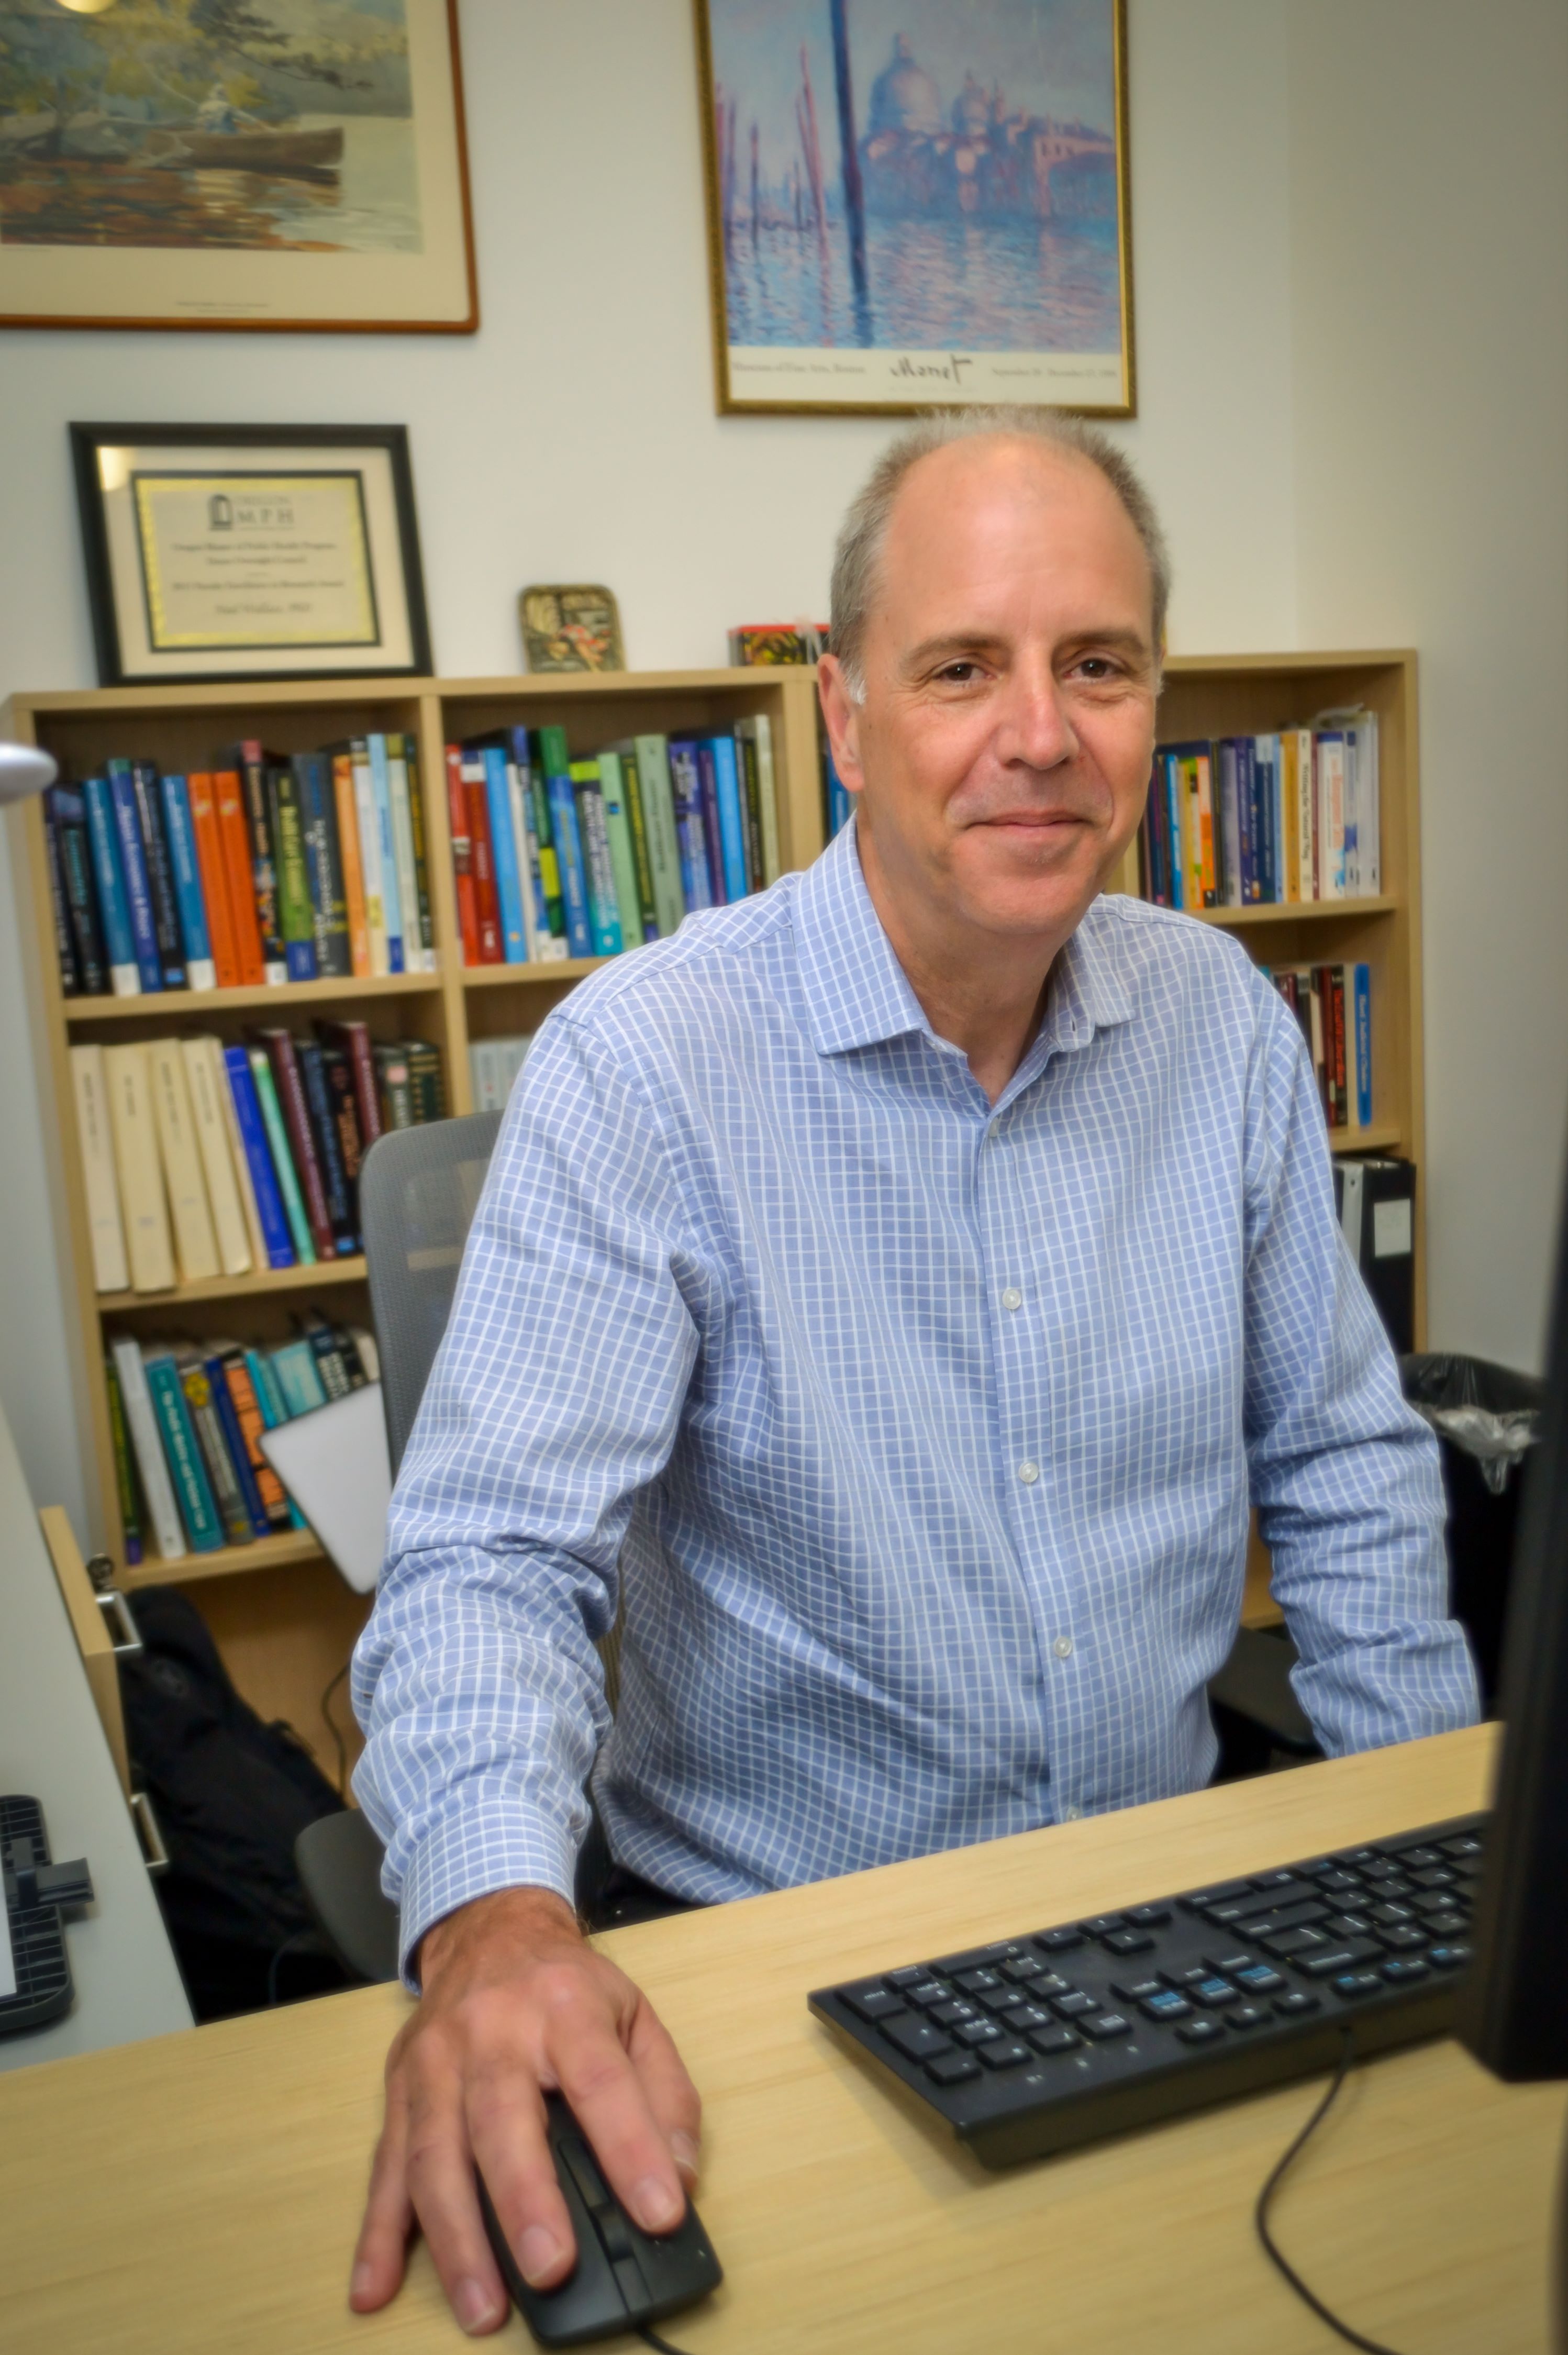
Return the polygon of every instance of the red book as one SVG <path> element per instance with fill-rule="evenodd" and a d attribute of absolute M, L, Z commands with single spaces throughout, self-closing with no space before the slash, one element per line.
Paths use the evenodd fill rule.
<path fill-rule="evenodd" d="M 484 762 L 471 761 L 462 763 L 462 781 L 467 811 L 471 871 L 475 895 L 479 964 L 504 963 L 498 899 L 496 886 Z"/>
<path fill-rule="evenodd" d="M 385 1124 L 381 1115 L 380 1099 L 368 1027 L 363 1020 L 320 1021 L 314 1025 L 323 1043 L 336 1048 L 347 1056 L 353 1077 L 354 1091 L 362 1154 L 382 1135 Z"/>
<path fill-rule="evenodd" d="M 251 1034 L 266 1051 L 285 1125 L 313 1241 L 319 1259 L 329 1262 L 338 1256 L 326 1198 L 325 1179 L 309 1116 L 307 1102 L 293 1039 L 285 1029 L 259 1027 Z"/>
<path fill-rule="evenodd" d="M 462 776 L 462 756 L 460 747 L 450 744 L 444 749 L 449 806 L 449 820 L 456 904 L 464 965 L 472 966 L 480 964 L 477 901 L 472 867 L 466 797 Z"/>
<path fill-rule="evenodd" d="M 191 773 L 187 779 L 191 818 L 217 986 L 221 988 L 240 986 L 241 979 L 238 960 L 221 837 L 212 776 L 204 773 Z"/>
<path fill-rule="evenodd" d="M 261 986 L 266 979 L 261 936 L 257 912 L 251 832 L 240 775 L 231 770 L 215 773 L 212 783 L 225 870 L 235 958 L 240 986 Z"/>

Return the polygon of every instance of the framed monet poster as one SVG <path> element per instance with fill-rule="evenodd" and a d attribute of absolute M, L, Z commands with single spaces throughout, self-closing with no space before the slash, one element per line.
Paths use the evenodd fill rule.
<path fill-rule="evenodd" d="M 162 427 L 73 424 L 70 429 L 100 680 L 105 686 L 368 676 L 426 676 L 432 670 L 406 429 L 400 427 Z"/>
<path fill-rule="evenodd" d="M 267 0 L 45 0 L 0 9 L 0 326 L 473 331 L 477 311 L 454 0 L 352 0 L 328 8 Z"/>
<path fill-rule="evenodd" d="M 719 407 L 722 411 L 896 413 L 955 405 L 1028 403 L 1109 415 L 1135 413 L 1135 386 L 1128 179 L 1125 0 L 695 0 L 705 149 Z"/>

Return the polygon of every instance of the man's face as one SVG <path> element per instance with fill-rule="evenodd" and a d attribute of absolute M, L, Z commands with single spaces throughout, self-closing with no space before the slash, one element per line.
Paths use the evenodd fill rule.
<path fill-rule="evenodd" d="M 1149 565 L 1136 530 L 1108 483 L 1086 460 L 1038 444 L 998 437 L 954 444 L 918 462 L 901 485 L 890 520 L 863 643 L 866 699 L 855 706 L 831 657 L 823 662 L 823 701 L 840 778 L 859 798 L 862 853 L 869 877 L 902 896 L 912 891 L 962 928 L 1019 938 L 1066 937 L 1119 861 L 1141 818 L 1152 756 L 1157 687 Z"/>

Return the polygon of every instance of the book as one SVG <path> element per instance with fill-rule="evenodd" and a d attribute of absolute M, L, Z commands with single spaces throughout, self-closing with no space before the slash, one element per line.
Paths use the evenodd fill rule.
<path fill-rule="evenodd" d="M 619 763 L 622 798 L 629 833 L 637 909 L 637 928 L 628 938 L 640 942 L 655 940 L 660 936 L 642 785 L 635 739 L 627 738 L 608 749 Z M 625 934 L 624 912 L 622 929 Z"/>
<path fill-rule="evenodd" d="M 353 1078 L 355 1108 L 362 1156 L 383 1132 L 379 1092 L 368 1027 L 361 1018 L 332 1021 L 319 1019 L 314 1027 L 324 1046 L 339 1050 L 347 1060 Z"/>
<path fill-rule="evenodd" d="M 779 879 L 783 868 L 778 813 L 778 783 L 774 761 L 772 719 L 767 713 L 757 714 L 749 724 L 755 733 L 761 805 L 763 883 L 769 887 Z"/>
<path fill-rule="evenodd" d="M 139 1043 L 104 1048 L 103 1064 L 132 1288 L 141 1293 L 172 1289 L 176 1281 L 173 1244 L 168 1222 L 153 1102 L 148 1048 Z"/>
<path fill-rule="evenodd" d="M 409 817 L 412 846 L 415 890 L 418 911 L 418 928 L 423 970 L 434 973 L 438 968 L 430 886 L 428 845 L 416 738 L 409 733 L 404 739 Z"/>
<path fill-rule="evenodd" d="M 321 1071 L 350 1206 L 349 1216 L 357 1233 L 358 1229 L 358 1178 L 365 1150 L 359 1125 L 354 1070 L 348 1056 L 340 1047 L 324 1043 L 319 1048 Z"/>
<path fill-rule="evenodd" d="M 489 843 L 494 865 L 494 881 L 499 918 L 502 962 L 512 965 L 528 961 L 522 898 L 523 879 L 517 858 L 517 840 L 512 808 L 508 766 L 505 750 L 493 742 L 482 748 L 479 756 L 485 777 Z"/>
<path fill-rule="evenodd" d="M 719 776 L 712 739 L 695 739 L 699 791 L 699 802 L 711 890 L 715 905 L 728 904 L 731 897 L 724 847 L 723 828 L 720 807 Z"/>
<path fill-rule="evenodd" d="M 463 962 L 466 967 L 481 963 L 478 930 L 478 919 L 461 747 L 450 743 L 443 749 L 448 805 L 448 823 L 453 868 L 454 898 Z"/>
<path fill-rule="evenodd" d="M 597 766 L 622 947 L 637 946 L 645 938 L 642 900 L 640 896 L 624 773 L 620 754 L 608 749 L 598 755 Z"/>
<path fill-rule="evenodd" d="M 225 988 L 240 986 L 240 975 L 222 837 L 220 834 L 213 777 L 208 773 L 195 772 L 186 781 L 200 886 L 210 944 L 215 986 Z"/>
<path fill-rule="evenodd" d="M 144 856 L 155 937 L 165 988 L 172 991 L 188 986 L 181 933 L 171 854 L 164 819 L 157 766 L 153 761 L 134 761 L 128 763 Z"/>
<path fill-rule="evenodd" d="M 240 774 L 231 767 L 213 772 L 210 781 L 221 854 L 222 879 L 239 986 L 249 987 L 262 986 L 272 978 L 266 967 L 252 875 L 250 828 Z M 209 926 L 212 916 L 212 899 L 208 896 Z"/>
<path fill-rule="evenodd" d="M 531 818 L 530 770 L 527 748 L 527 730 L 514 730 L 503 750 L 506 766 L 506 783 L 513 847 L 517 866 L 525 962 L 539 962 L 544 922 L 543 890 Z"/>
<path fill-rule="evenodd" d="M 285 1216 L 295 1263 L 315 1265 L 318 1255 L 290 1148 L 290 1137 L 276 1090 L 271 1060 L 264 1044 L 245 1050 L 269 1151 L 269 1158 Z"/>
<path fill-rule="evenodd" d="M 101 920 L 103 927 L 111 992 L 117 996 L 138 996 L 142 987 L 139 962 L 121 859 L 115 806 L 108 778 L 88 779 L 81 789 L 86 810 L 89 843 Z"/>
<path fill-rule="evenodd" d="M 360 1248 L 354 1205 L 341 1146 L 337 1119 L 323 1061 L 323 1051 L 316 1040 L 293 1041 L 293 1050 L 321 1176 L 330 1240 L 338 1256 L 355 1256 Z"/>
<path fill-rule="evenodd" d="M 131 1280 L 121 1208 L 102 1048 L 95 1044 L 74 1044 L 69 1050 L 79 1151 L 80 1155 L 96 1291 L 115 1294 L 131 1288 Z"/>
<path fill-rule="evenodd" d="M 667 741 L 666 748 L 672 791 L 672 808 L 677 835 L 683 896 L 688 911 L 701 911 L 715 904 L 702 813 L 700 782 L 695 744 L 686 741 Z"/>
<path fill-rule="evenodd" d="M 82 993 L 83 987 L 69 922 L 62 866 L 58 812 L 59 787 L 46 788 L 41 800 L 51 912 L 62 996 L 69 997 Z"/>
<path fill-rule="evenodd" d="M 475 1111 L 503 1110 L 508 1101 L 512 1085 L 532 1043 L 533 1033 L 471 1041 L 469 1051 Z"/>
<path fill-rule="evenodd" d="M 206 991 L 217 986 L 216 967 L 211 949 L 187 779 L 182 774 L 159 776 L 157 789 L 177 924 L 176 937 L 184 964 L 184 986 L 194 991 Z"/>
<path fill-rule="evenodd" d="M 270 1529 L 287 1528 L 290 1517 L 288 1500 L 278 1476 L 267 1462 L 260 1445 L 260 1434 L 268 1425 L 245 1351 L 236 1344 L 218 1344 L 222 1377 L 251 1474 Z"/>
<path fill-rule="evenodd" d="M 399 973 L 408 969 L 405 960 L 405 913 L 401 905 L 399 868 L 391 800 L 390 773 L 386 735 L 374 731 L 366 738 L 379 857 L 383 917 L 387 936 L 389 973 Z"/>
<path fill-rule="evenodd" d="M 219 1274 L 219 1262 L 192 1114 L 183 1058 L 177 1039 L 166 1038 L 153 1041 L 148 1050 L 155 1120 L 181 1281 L 187 1283 L 212 1280 Z"/>
<path fill-rule="evenodd" d="M 58 944 L 61 947 L 62 984 L 69 976 L 70 987 L 89 996 L 106 994 L 110 986 L 109 966 L 93 883 L 92 857 L 84 795 L 73 789 L 56 786 L 44 794 L 46 825 L 51 846 L 51 882 Z"/>
<path fill-rule="evenodd" d="M 298 1339 L 268 1353 L 268 1361 L 272 1370 L 289 1419 L 299 1414 L 311 1412 L 328 1402 L 314 1350 L 308 1339 Z"/>
<path fill-rule="evenodd" d="M 127 1565 L 134 1565 L 144 1560 L 145 1517 L 117 1369 L 112 1353 L 103 1360 L 112 1448 L 114 1465 L 117 1497 L 121 1516 Z"/>
<path fill-rule="evenodd" d="M 421 931 L 419 887 L 411 811 L 409 742 L 400 732 L 385 737 L 388 794 L 396 870 L 404 972 L 419 972 L 430 969 Z"/>
<path fill-rule="evenodd" d="M 743 719 L 736 722 L 732 730 L 739 787 L 747 876 L 751 890 L 762 889 L 763 870 L 760 777 L 754 721 Z"/>
<path fill-rule="evenodd" d="M 319 978 L 347 978 L 352 973 L 345 882 L 328 757 L 316 751 L 293 754 L 292 764 L 310 906 L 315 975 Z"/>
<path fill-rule="evenodd" d="M 239 1045 L 224 1049 L 222 1057 L 233 1135 L 239 1138 L 236 1169 L 245 1171 L 261 1244 L 258 1257 L 272 1269 L 287 1268 L 296 1263 L 293 1231 L 278 1178 L 268 1130 L 248 1050 Z"/>
<path fill-rule="evenodd" d="M 381 825 L 368 739 L 357 738 L 333 748 L 335 759 L 340 754 L 348 761 L 353 791 L 355 827 L 369 973 L 372 977 L 385 976 L 391 969 L 382 874 Z"/>
<path fill-rule="evenodd" d="M 384 1127 L 389 1130 L 401 1130 L 416 1125 L 413 1097 L 406 1051 L 400 1044 L 377 1043 L 372 1051 L 380 1096 Z"/>
<path fill-rule="evenodd" d="M 223 1533 L 190 1416 L 180 1375 L 172 1351 L 163 1348 L 142 1352 L 146 1383 L 190 1553 L 205 1553 L 221 1549 Z"/>
<path fill-rule="evenodd" d="M 597 760 L 571 762 L 569 773 L 577 813 L 582 851 L 592 953 L 602 956 L 618 954 L 623 945 L 620 919 Z"/>
<path fill-rule="evenodd" d="M 338 1256 L 327 1199 L 325 1176 L 315 1135 L 301 1069 L 293 1036 L 280 1026 L 257 1027 L 251 1035 L 265 1051 L 297 1183 L 317 1261 L 330 1261 Z"/>
<path fill-rule="evenodd" d="M 1345 898 L 1344 784 L 1345 781 L 1345 739 L 1341 730 L 1319 730 L 1315 736 L 1315 761 L 1317 783 L 1317 850 L 1318 898 L 1326 900 Z"/>
<path fill-rule="evenodd" d="M 267 763 L 264 773 L 270 828 L 274 848 L 277 877 L 278 917 L 288 980 L 293 983 L 316 978 L 315 908 L 312 900 L 297 783 L 293 768 L 282 762 Z"/>
<path fill-rule="evenodd" d="M 718 815 L 726 900 L 732 902 L 747 897 L 752 887 L 741 785 L 735 738 L 730 734 L 717 734 L 699 741 L 699 768 L 707 756 L 711 757 L 714 772 L 714 802 Z"/>
<path fill-rule="evenodd" d="M 161 992 L 165 986 L 158 935 L 155 928 L 147 862 L 131 762 L 117 756 L 108 762 L 108 780 L 115 827 L 115 838 L 142 991 Z"/>
<path fill-rule="evenodd" d="M 515 729 L 514 739 L 522 741 L 519 759 L 526 755 L 528 783 L 531 854 L 538 863 L 537 881 L 543 919 L 539 930 L 539 954 L 542 961 L 558 961 L 569 955 L 568 930 L 560 858 L 555 843 L 548 787 L 539 735 Z"/>
<path fill-rule="evenodd" d="M 590 912 L 586 856 L 571 772 L 571 764 L 564 730 L 556 725 L 539 730 L 539 758 L 545 782 L 546 814 L 557 867 L 569 954 L 579 959 L 595 954 Z"/>
<path fill-rule="evenodd" d="M 272 1521 L 261 1493 L 227 1376 L 228 1369 L 223 1356 L 214 1349 L 205 1354 L 200 1361 L 209 1391 L 212 1408 L 221 1430 L 226 1458 L 240 1492 L 247 1524 L 246 1538 L 264 1538 L 272 1532 Z"/>
<path fill-rule="evenodd" d="M 853 800 L 840 780 L 825 731 L 820 740 L 825 824 L 828 840 L 834 838 L 852 816 Z"/>
<path fill-rule="evenodd" d="M 249 842 L 251 893 L 263 963 L 263 982 L 274 986 L 288 978 L 285 948 L 282 938 L 277 869 L 272 823 L 271 799 L 266 786 L 267 763 L 262 746 L 257 740 L 245 740 L 236 745 L 225 765 L 239 776 Z"/>
<path fill-rule="evenodd" d="M 408 1068 L 414 1124 L 421 1124 L 443 1118 L 445 1109 L 439 1053 L 432 1042 L 412 1039 L 403 1043 Z"/>
<path fill-rule="evenodd" d="M 356 978 L 370 977 L 371 968 L 368 932 L 360 853 L 352 755 L 341 751 L 331 753 L 332 786 L 344 889 L 346 917 L 351 972 Z"/>
<path fill-rule="evenodd" d="M 1369 1127 L 1372 1118 L 1371 976 L 1370 965 L 1358 961 L 1344 967 L 1346 1012 L 1347 1063 L 1347 1114 L 1350 1126 Z"/>
<path fill-rule="evenodd" d="M 165 1561 L 181 1558 L 187 1550 L 167 1460 L 165 1455 L 141 1349 L 133 1337 L 119 1337 L 111 1341 L 111 1355 L 118 1379 L 122 1401 L 147 1514 L 144 1533 L 157 1555 Z"/>
<path fill-rule="evenodd" d="M 656 918 L 660 937 L 670 937 L 678 930 L 687 911 L 680 845 L 677 837 L 667 738 L 660 733 L 644 733 L 634 739 L 648 850 Z"/>
<path fill-rule="evenodd" d="M 315 1360 L 317 1375 L 328 1402 L 348 1395 L 354 1386 L 333 1328 L 318 1312 L 309 1311 L 299 1321 L 304 1339 L 308 1343 Z"/>
<path fill-rule="evenodd" d="M 224 1539 L 230 1545 L 247 1545 L 256 1534 L 229 1450 L 209 1377 L 199 1356 L 190 1348 L 174 1352 L 174 1365 L 185 1400 L 187 1415 L 206 1476 L 213 1508 Z"/>
<path fill-rule="evenodd" d="M 227 1091 L 221 1066 L 221 1042 L 212 1036 L 184 1039 L 179 1042 L 194 1131 L 197 1138 L 219 1257 L 225 1275 L 247 1274 L 254 1264 L 250 1235 L 235 1171 L 223 1105 Z"/>
<path fill-rule="evenodd" d="M 496 964 L 505 962 L 498 894 L 496 888 L 487 807 L 487 778 L 483 756 L 465 748 L 463 752 L 460 773 L 467 818 L 476 917 L 479 964 Z"/>

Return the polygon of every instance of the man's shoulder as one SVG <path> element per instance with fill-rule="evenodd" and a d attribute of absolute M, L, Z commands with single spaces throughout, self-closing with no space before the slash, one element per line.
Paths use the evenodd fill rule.
<path fill-rule="evenodd" d="M 1081 928 L 1092 945 L 1125 981 L 1165 975 L 1244 985 L 1251 993 L 1257 969 L 1243 946 L 1221 926 L 1123 893 L 1103 893 L 1089 908 Z"/>
<path fill-rule="evenodd" d="M 556 1010 L 556 1020 L 578 1027 L 612 1030 L 701 1007 L 737 1010 L 755 993 L 774 996 L 791 949 L 794 900 L 802 878 L 792 871 L 766 890 L 729 906 L 689 913 L 673 936 L 622 954 L 581 983 Z"/>

